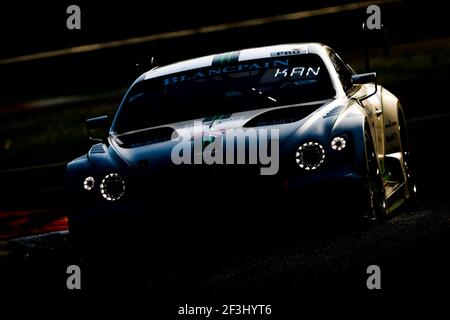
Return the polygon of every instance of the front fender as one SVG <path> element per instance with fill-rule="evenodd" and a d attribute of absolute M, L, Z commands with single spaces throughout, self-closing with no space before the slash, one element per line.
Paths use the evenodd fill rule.
<path fill-rule="evenodd" d="M 331 132 L 331 137 L 346 135 L 350 135 L 352 140 L 352 144 L 354 155 L 354 166 L 361 175 L 365 174 L 366 170 L 366 160 L 365 131 L 368 130 L 371 134 L 372 138 L 374 136 L 370 130 L 374 130 L 368 125 L 367 116 L 362 108 L 355 103 L 342 112 L 341 114 L 335 122 Z"/>

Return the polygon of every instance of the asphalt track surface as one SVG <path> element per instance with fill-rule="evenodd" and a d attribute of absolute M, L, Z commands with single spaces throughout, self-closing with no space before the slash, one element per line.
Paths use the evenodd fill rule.
<path fill-rule="evenodd" d="M 272 319 L 278 319 L 283 313 L 300 317 L 309 309 L 319 315 L 341 313 L 359 315 L 355 306 L 383 312 L 392 307 L 400 313 L 414 313 L 416 308 L 432 312 L 436 310 L 449 287 L 450 217 L 450 171 L 446 152 L 448 136 L 447 129 L 450 119 L 448 114 L 411 120 L 408 125 L 415 158 L 415 169 L 418 185 L 418 197 L 416 201 L 403 208 L 383 224 L 366 227 L 349 227 L 324 224 L 320 226 L 302 226 L 292 242 L 271 247 L 242 252 L 219 259 L 204 259 L 198 263 L 189 262 L 189 251 L 186 260 L 173 262 L 163 268 L 155 267 L 155 257 L 144 250 L 136 252 L 132 246 L 105 259 L 99 257 L 87 259 L 78 256 L 71 244 L 63 215 L 55 215 L 45 221 L 41 230 L 52 232 L 0 241 L 0 296 L 5 308 L 14 304 L 24 305 L 39 302 L 41 309 L 66 304 L 77 305 L 80 312 L 86 306 L 107 304 L 107 311 L 131 303 L 145 308 L 144 315 L 160 314 L 160 318 L 177 318 L 177 308 L 187 303 L 219 306 L 225 303 L 241 303 L 272 304 Z M 82 272 L 82 290 L 72 292 L 66 288 L 66 267 L 72 264 L 80 265 Z M 381 290 L 368 290 L 366 286 L 366 267 L 374 264 L 381 268 Z M 130 258 L 127 253 L 133 253 L 138 259 Z M 281 206 L 280 210 L 290 210 Z"/>

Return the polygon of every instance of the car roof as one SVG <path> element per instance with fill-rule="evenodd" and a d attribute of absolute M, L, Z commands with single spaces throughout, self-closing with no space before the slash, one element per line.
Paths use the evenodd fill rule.
<path fill-rule="evenodd" d="M 311 53 L 321 55 L 326 47 L 322 44 L 318 43 L 293 43 L 291 44 L 284 44 L 246 49 L 205 56 L 182 61 L 170 64 L 165 66 L 153 68 L 152 70 L 146 72 L 138 78 L 136 82 L 185 71 L 213 66 L 219 62 L 223 62 L 220 64 L 267 58 L 274 57 L 278 57 Z"/>

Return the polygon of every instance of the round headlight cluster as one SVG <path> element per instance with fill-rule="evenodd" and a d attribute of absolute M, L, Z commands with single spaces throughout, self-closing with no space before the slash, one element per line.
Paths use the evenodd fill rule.
<path fill-rule="evenodd" d="M 302 168 L 305 170 L 314 170 L 321 166 L 325 159 L 325 152 L 323 146 L 316 142 L 305 142 L 299 147 L 296 153 L 296 162 L 300 168 Z"/>
<path fill-rule="evenodd" d="M 346 148 L 347 143 L 345 139 L 343 137 L 337 136 L 331 140 L 331 147 L 333 150 L 340 151 Z"/>
<path fill-rule="evenodd" d="M 125 184 L 122 178 L 116 173 L 111 173 L 106 175 L 101 182 L 100 187 L 99 185 L 101 194 L 106 200 L 111 201 L 115 201 L 120 199 L 124 195 L 125 189 Z"/>
<path fill-rule="evenodd" d="M 93 177 L 89 176 L 90 177 L 86 177 L 83 183 L 83 186 L 85 190 L 89 191 L 93 189 L 95 185 L 95 181 Z"/>

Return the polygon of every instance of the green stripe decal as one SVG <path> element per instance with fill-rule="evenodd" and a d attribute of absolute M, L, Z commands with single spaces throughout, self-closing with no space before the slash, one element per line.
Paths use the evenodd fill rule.
<path fill-rule="evenodd" d="M 217 55 L 213 57 L 212 66 L 214 66 L 228 64 L 236 62 L 238 62 L 240 52 L 238 51 L 234 51 L 232 52 L 226 53 Z"/>

